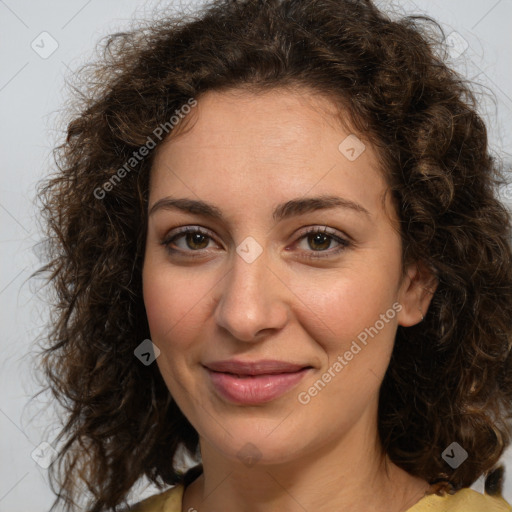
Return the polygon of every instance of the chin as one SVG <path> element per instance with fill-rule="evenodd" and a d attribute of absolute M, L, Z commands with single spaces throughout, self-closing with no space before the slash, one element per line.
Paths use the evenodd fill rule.
<path fill-rule="evenodd" d="M 267 465 L 284 464 L 297 458 L 301 452 L 314 451 L 305 436 L 306 426 L 301 427 L 295 422 L 287 414 L 283 414 L 279 417 L 264 419 L 248 418 L 244 420 L 233 421 L 225 421 L 213 433 L 209 428 L 203 429 L 205 435 L 201 435 L 201 429 L 198 430 L 200 437 L 207 440 L 210 445 L 224 457 L 234 462 L 240 462 L 249 467 L 257 463 Z M 293 432 L 290 431 L 290 426 L 293 426 Z M 207 424 L 211 427 L 212 421 Z M 315 444 L 312 438 L 311 443 Z"/>

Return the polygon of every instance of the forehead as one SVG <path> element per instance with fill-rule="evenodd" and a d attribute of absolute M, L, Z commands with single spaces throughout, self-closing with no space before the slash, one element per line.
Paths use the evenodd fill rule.
<path fill-rule="evenodd" d="M 244 90 L 232 90 L 224 92 L 208 92 L 198 98 L 198 103 L 158 149 L 153 165 L 150 190 L 153 202 L 167 193 L 217 197 L 218 201 L 233 202 L 235 197 L 242 201 L 258 196 L 259 200 L 275 203 L 310 193 L 315 195 L 336 193 L 376 210 L 382 209 L 382 196 L 387 188 L 377 152 L 369 142 L 351 132 L 346 118 L 339 121 L 344 112 L 329 99 L 304 90 L 294 91 L 278 89 L 255 94 Z"/>
<path fill-rule="evenodd" d="M 232 89 L 225 91 L 208 91 L 199 97 L 197 106 L 174 128 L 163 147 L 167 145 L 193 144 L 200 138 L 202 148 L 233 147 L 243 145 L 246 151 L 257 148 L 260 156 L 267 149 L 270 154 L 273 148 L 279 148 L 281 155 L 287 151 L 285 145 L 296 151 L 302 147 L 305 152 L 321 145 L 321 138 L 324 138 L 327 129 L 338 132 L 337 139 L 341 134 L 340 129 L 348 132 L 346 127 L 342 128 L 340 121 L 346 121 L 348 116 L 331 100 L 308 89 L 295 88 L 291 89 L 277 88 L 266 91 L 252 92 L 246 89 Z M 188 131 L 193 131 L 192 136 L 187 136 Z"/>

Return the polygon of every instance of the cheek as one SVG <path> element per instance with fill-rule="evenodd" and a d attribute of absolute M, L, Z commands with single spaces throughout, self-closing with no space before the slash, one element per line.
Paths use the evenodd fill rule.
<path fill-rule="evenodd" d="M 316 281 L 313 287 L 310 281 L 295 280 L 295 290 L 303 302 L 300 312 L 300 323 L 323 353 L 321 371 L 300 389 L 308 393 L 309 385 L 313 394 L 321 390 L 322 398 L 317 399 L 314 408 L 326 403 L 337 404 L 338 408 L 357 415 L 363 406 L 377 394 L 389 364 L 397 328 L 397 312 L 400 308 L 397 298 L 398 267 L 394 273 L 392 265 L 363 264 L 361 258 L 361 264 L 345 268 L 340 272 Z M 324 386 L 318 379 L 330 382 Z"/>
<path fill-rule="evenodd" d="M 393 348 L 397 325 L 397 311 L 400 307 L 392 293 L 382 283 L 368 282 L 363 287 L 360 279 L 338 281 L 335 289 L 324 289 L 312 296 L 302 312 L 302 324 L 314 341 L 322 349 L 322 364 L 320 370 L 308 381 L 303 384 L 298 391 L 304 393 L 299 397 L 301 405 L 309 400 L 312 407 L 305 410 L 324 416 L 327 423 L 337 426 L 341 420 L 348 425 L 356 421 L 367 406 L 375 400 L 388 367 Z M 339 410 L 344 413 L 339 416 Z"/>
<path fill-rule="evenodd" d="M 153 341 L 159 345 L 168 330 L 169 331 L 181 315 L 175 305 L 180 304 L 178 300 L 178 295 L 175 287 L 166 286 L 167 283 L 163 275 L 159 278 L 156 273 L 151 270 L 145 270 L 143 274 L 143 294 L 145 307 L 149 325 Z"/>
<path fill-rule="evenodd" d="M 397 301 L 396 284 L 390 271 L 389 276 L 372 274 L 369 270 L 353 268 L 335 276 L 328 276 L 324 279 L 316 280 L 314 288 L 307 281 L 295 280 L 294 290 L 303 303 L 302 314 L 302 323 L 310 333 L 321 333 L 321 341 L 327 351 L 342 350 L 346 344 L 368 330 L 376 326 L 379 333 L 380 338 L 393 338 L 396 313 L 392 306 Z M 384 320 L 380 319 L 383 314 Z"/>
<path fill-rule="evenodd" d="M 156 263 L 150 258 L 145 263 L 143 271 L 143 297 L 152 341 L 161 351 L 156 363 L 171 395 L 183 405 L 187 405 L 180 398 L 188 396 L 184 383 L 188 382 L 186 358 L 192 357 L 192 351 L 187 349 L 192 346 L 196 335 L 194 326 L 202 325 L 196 317 L 201 297 L 197 288 L 191 288 L 189 279 L 185 280 L 181 277 L 179 272 L 172 272 L 169 266 L 161 263 Z"/>
<path fill-rule="evenodd" d="M 143 297 L 150 330 L 156 344 L 166 344 L 169 339 L 173 338 L 176 332 L 186 330 L 192 325 L 198 325 L 197 315 L 201 308 L 201 302 L 207 299 L 209 287 L 200 277 L 196 277 L 174 270 L 169 266 L 154 263 L 150 260 L 145 263 L 143 274 Z M 181 335 L 179 339 L 185 339 Z"/>

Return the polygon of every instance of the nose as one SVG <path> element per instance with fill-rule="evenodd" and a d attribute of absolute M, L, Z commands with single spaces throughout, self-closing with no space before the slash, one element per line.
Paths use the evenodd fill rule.
<path fill-rule="evenodd" d="M 263 334 L 269 334 L 273 331 L 277 332 L 285 326 L 289 318 L 289 312 L 288 299 L 291 293 L 273 269 L 269 268 L 265 250 L 256 260 L 249 263 L 237 254 L 233 254 L 233 261 L 231 270 L 222 281 L 219 300 L 216 306 L 215 317 L 217 325 L 229 331 L 237 340 L 249 342 L 260 340 Z"/>

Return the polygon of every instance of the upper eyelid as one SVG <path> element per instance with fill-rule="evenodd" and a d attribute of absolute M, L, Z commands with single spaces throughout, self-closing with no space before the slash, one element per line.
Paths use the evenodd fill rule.
<path fill-rule="evenodd" d="M 207 236 L 213 239 L 216 239 L 216 234 L 212 231 L 202 226 L 194 225 L 184 226 L 174 229 L 177 231 L 172 234 L 167 234 L 163 239 L 171 239 L 191 232 L 194 233 L 199 233 Z"/>

